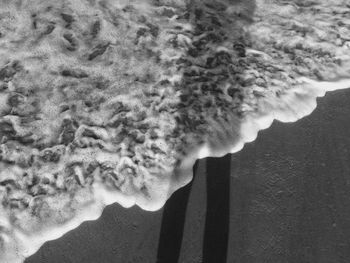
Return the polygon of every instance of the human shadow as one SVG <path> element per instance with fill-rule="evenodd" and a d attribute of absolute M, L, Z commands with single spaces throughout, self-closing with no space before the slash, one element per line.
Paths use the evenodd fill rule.
<path fill-rule="evenodd" d="M 229 154 L 221 158 L 207 158 L 207 166 L 206 173 L 207 183 L 206 187 L 207 191 L 207 206 L 203 247 L 203 263 L 222 263 L 226 262 L 227 256 L 228 237 L 229 231 L 229 213 L 230 179 L 230 171 L 231 155 Z"/>
<path fill-rule="evenodd" d="M 180 253 L 183 234 L 184 227 L 185 223 L 186 211 L 190 193 L 192 187 L 193 179 L 189 184 L 175 192 L 167 201 L 164 207 L 163 214 L 162 222 L 158 246 L 157 263 L 177 263 Z M 193 175 L 195 175 L 197 170 L 198 162 L 196 162 L 193 168 Z"/>
<path fill-rule="evenodd" d="M 225 263 L 227 256 L 228 237 L 229 231 L 229 202 L 230 180 L 230 169 L 231 155 L 229 154 L 221 158 L 206 158 L 206 175 L 196 175 L 198 160 L 193 169 L 193 176 L 206 176 L 207 186 L 207 206 L 202 256 L 203 254 L 203 263 Z M 158 246 L 157 263 L 177 263 L 180 255 L 181 247 L 186 216 L 186 211 L 190 193 L 192 187 L 193 181 L 183 188 L 174 193 L 164 206 L 164 210 Z"/>
<path fill-rule="evenodd" d="M 235 88 L 237 84 L 246 85 L 241 78 L 245 70 L 246 47 L 249 43 L 244 27 L 252 23 L 255 6 L 255 0 L 214 1 L 215 3 L 204 1 L 189 1 L 186 12 L 181 16 L 177 16 L 177 20 L 191 23 L 193 30 L 184 35 L 191 34 L 193 41 L 185 45 L 186 53 L 176 63 L 179 70 L 183 71 L 183 77 L 178 84 L 181 94 L 177 112 L 178 116 L 177 120 L 178 130 L 187 132 L 182 147 L 192 148 L 192 138 L 198 138 L 198 135 L 211 133 L 210 142 L 228 141 L 219 134 L 206 129 L 212 124 L 209 120 L 226 122 L 227 126 L 233 125 L 225 117 L 221 117 L 221 109 L 225 112 L 240 114 L 239 107 L 234 106 L 236 102 L 242 100 L 243 96 L 240 90 Z M 231 159 L 231 154 L 218 158 L 206 158 L 206 175 L 207 185 L 207 206 L 203 247 L 203 263 L 226 263 L 229 226 L 230 163 Z M 158 248 L 157 263 L 174 263 L 178 262 L 183 234 L 187 205 L 193 182 L 174 193 L 164 206 L 163 217 Z M 174 38 L 173 44 L 178 47 L 182 42 Z M 232 102 L 228 103 L 225 98 L 232 97 Z M 194 168 L 194 178 L 197 172 Z"/>

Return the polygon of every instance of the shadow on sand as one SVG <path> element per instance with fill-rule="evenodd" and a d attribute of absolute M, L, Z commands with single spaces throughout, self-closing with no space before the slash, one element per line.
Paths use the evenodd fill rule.
<path fill-rule="evenodd" d="M 228 236 L 229 230 L 229 202 L 230 180 L 230 169 L 231 155 L 229 154 L 221 158 L 206 158 L 206 175 L 196 175 L 198 160 L 193 169 L 194 176 L 206 176 L 207 202 L 207 206 L 202 256 L 203 254 L 203 263 L 225 263 L 227 255 Z M 186 215 L 186 211 L 193 180 L 192 182 L 176 192 L 172 196 L 167 202 L 164 208 L 163 216 L 158 247 L 157 263 L 177 263 L 180 255 L 181 246 Z"/>

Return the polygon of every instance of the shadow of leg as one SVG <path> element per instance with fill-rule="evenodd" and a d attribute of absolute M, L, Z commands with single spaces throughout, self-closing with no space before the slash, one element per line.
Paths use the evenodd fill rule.
<path fill-rule="evenodd" d="M 164 206 L 162 222 L 158 247 L 157 259 L 157 263 L 177 263 L 180 253 L 183 234 L 184 226 L 185 222 L 186 210 L 191 189 L 193 180 L 189 184 L 175 192 L 169 199 Z M 198 165 L 198 161 L 194 164 L 193 173 L 194 177 Z"/>
<path fill-rule="evenodd" d="M 227 255 L 228 238 L 229 230 L 229 202 L 230 180 L 230 169 L 231 155 L 229 154 L 221 158 L 207 158 L 207 207 L 203 251 L 203 263 L 226 263 Z"/>

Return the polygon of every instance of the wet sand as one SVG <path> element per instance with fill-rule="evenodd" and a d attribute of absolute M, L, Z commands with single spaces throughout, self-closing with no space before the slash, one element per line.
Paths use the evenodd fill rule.
<path fill-rule="evenodd" d="M 156 212 L 146 212 L 137 207 L 125 209 L 117 204 L 107 207 L 99 220 L 85 223 L 57 240 L 48 242 L 34 255 L 27 259 L 25 263 L 109 263 L 113 262 L 148 263 L 157 262 L 158 248 L 169 253 L 179 253 L 179 262 L 188 263 L 202 262 L 203 255 L 211 263 L 208 254 L 218 253 L 217 263 L 222 262 L 219 253 L 225 250 L 225 239 L 228 238 L 227 251 L 227 263 L 258 263 L 262 262 L 275 263 L 346 263 L 350 256 L 350 90 L 340 90 L 328 94 L 323 98 L 318 99 L 318 107 L 311 115 L 302 119 L 295 123 L 274 123 L 269 129 L 261 131 L 256 141 L 245 146 L 243 150 L 229 157 L 231 173 L 226 174 L 231 182 L 229 186 L 222 180 L 215 189 L 208 190 L 219 194 L 210 196 L 211 205 L 206 210 L 206 174 L 209 169 L 212 174 L 219 173 L 219 169 L 210 169 L 207 158 L 199 161 L 193 185 L 176 192 L 166 207 L 168 215 L 167 228 L 163 225 L 162 236 L 169 237 L 168 241 L 171 247 L 158 246 L 161 230 L 163 209 Z M 174 252 L 181 236 L 181 225 L 183 213 L 185 215 L 183 236 L 180 252 Z M 186 191 L 189 195 L 186 212 L 182 209 L 187 202 Z M 225 199 L 225 190 L 229 188 L 230 197 Z M 214 204 L 219 200 L 224 203 L 222 207 Z M 213 231 L 215 220 L 217 218 L 217 231 Z M 225 221 L 229 226 L 229 231 L 225 230 Z M 179 229 L 175 231 L 171 228 L 172 224 Z M 229 210 L 225 211 L 225 204 L 229 204 Z M 218 163 L 211 158 L 210 163 Z M 211 240 L 215 240 L 217 245 L 213 245 Z"/>

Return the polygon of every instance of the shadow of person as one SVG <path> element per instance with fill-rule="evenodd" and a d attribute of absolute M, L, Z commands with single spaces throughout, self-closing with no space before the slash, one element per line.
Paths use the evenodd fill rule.
<path fill-rule="evenodd" d="M 206 175 L 197 175 L 198 160 L 193 169 L 194 176 L 206 176 L 207 186 L 207 207 L 205 225 L 203 247 L 202 255 L 203 263 L 226 263 L 229 228 L 229 202 L 230 180 L 230 169 L 231 155 L 229 154 L 220 158 L 206 158 Z M 193 180 L 189 184 L 175 192 L 167 202 L 164 207 L 162 222 L 158 246 L 157 263 L 177 263 L 179 259 L 185 223 L 187 206 L 193 182 Z"/>
<path fill-rule="evenodd" d="M 207 208 L 205 226 L 205 230 L 203 246 L 203 263 L 222 263 L 226 262 L 229 230 L 229 212 L 230 180 L 230 171 L 231 155 L 229 154 L 221 158 L 207 158 L 207 165 L 206 175 L 207 179 Z"/>
<path fill-rule="evenodd" d="M 186 139 L 183 146 L 191 147 L 191 138 L 208 131 L 204 129 L 212 124 L 209 120 L 216 120 L 221 113 L 217 110 L 240 114 L 234 104 L 224 102 L 223 95 L 231 97 L 233 101 L 239 101 L 243 98 L 241 92 L 235 88 L 245 70 L 244 63 L 246 55 L 245 48 L 249 44 L 244 27 L 252 23 L 255 6 L 255 0 L 218 0 L 213 4 L 209 1 L 189 1 L 186 13 L 178 18 L 180 22 L 182 18 L 191 24 L 193 29 L 192 35 L 193 39 L 186 53 L 177 63 L 178 67 L 183 71 L 183 76 L 179 84 L 181 94 L 177 112 L 179 116 L 177 124 L 180 130 L 186 131 Z M 226 263 L 229 226 L 230 165 L 231 161 L 231 154 L 218 158 L 206 158 L 206 175 L 198 176 L 206 176 L 207 186 L 207 206 L 202 258 L 204 263 Z M 192 182 L 174 193 L 165 205 L 158 246 L 157 263 L 177 263 L 179 258 L 185 222 L 185 216 L 192 185 Z M 221 141 L 227 142 L 226 137 L 222 140 L 221 134 L 213 132 L 211 141 L 216 142 Z M 197 164 L 194 169 L 194 177 L 196 174 Z M 233 123 L 227 123 L 229 128 Z M 175 41 L 174 44 L 180 44 Z M 228 49 L 232 51 L 224 51 Z"/>
<path fill-rule="evenodd" d="M 192 187 L 193 179 L 189 184 L 175 192 L 167 201 L 164 207 L 160 235 L 158 244 L 157 263 L 177 263 L 180 253 L 183 234 L 187 206 L 191 189 Z M 194 176 L 195 176 L 198 164 L 198 162 L 194 165 L 193 172 Z"/>

